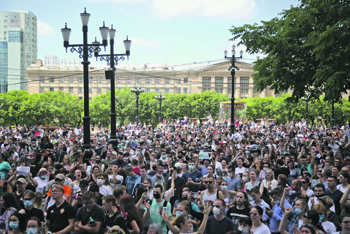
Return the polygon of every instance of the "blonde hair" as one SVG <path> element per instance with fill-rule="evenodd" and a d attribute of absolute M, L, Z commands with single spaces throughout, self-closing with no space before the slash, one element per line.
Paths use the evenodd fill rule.
<path fill-rule="evenodd" d="M 319 203 L 315 205 L 314 205 L 312 209 L 313 210 L 317 211 L 318 210 L 322 211 L 324 213 L 324 217 L 323 220 L 319 220 L 323 222 L 328 220 L 327 213 L 327 209 L 324 204 L 320 203 Z"/>
<path fill-rule="evenodd" d="M 266 169 L 265 172 L 266 175 L 266 172 L 270 172 L 272 176 L 271 179 L 272 180 L 274 180 L 274 174 L 272 170 L 270 169 Z M 265 180 L 267 178 L 265 174 Z"/>
<path fill-rule="evenodd" d="M 324 197 L 320 197 L 319 199 L 326 208 L 327 210 L 334 205 L 334 203 L 333 199 L 328 196 L 322 196 Z"/>
<path fill-rule="evenodd" d="M 122 229 L 117 225 L 113 226 L 106 232 L 110 234 L 113 233 L 114 233 L 114 230 L 120 231 L 122 234 L 125 234 L 124 230 Z M 113 229 L 113 232 L 112 231 Z"/>

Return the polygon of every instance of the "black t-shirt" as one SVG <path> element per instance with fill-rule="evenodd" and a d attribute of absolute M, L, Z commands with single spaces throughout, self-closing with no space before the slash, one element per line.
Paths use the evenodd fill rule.
<path fill-rule="evenodd" d="M 277 168 L 274 173 L 275 177 L 275 178 L 279 178 L 278 177 L 279 174 L 283 174 L 287 176 L 288 178 L 289 172 L 290 174 L 289 168 L 283 167 L 279 167 L 281 168 Z"/>
<path fill-rule="evenodd" d="M 103 234 L 104 232 L 104 222 L 105 212 L 103 208 L 98 205 L 95 204 L 91 212 L 88 212 L 85 206 L 82 207 L 78 210 L 75 221 L 76 222 L 82 221 L 81 222 L 83 226 L 87 225 L 90 220 L 90 216 L 94 221 L 98 222 L 101 222 L 102 224 L 102 225 L 98 233 L 99 234 Z M 85 232 L 85 231 L 80 234 L 89 234 L 89 232 Z"/>
<path fill-rule="evenodd" d="M 241 210 L 236 208 L 236 206 L 232 206 L 234 207 L 229 208 L 227 212 L 227 217 L 232 220 L 234 226 L 234 230 L 231 231 L 238 231 L 239 224 L 239 220 L 242 218 L 250 217 L 250 208 L 246 207 L 245 208 Z"/>
<path fill-rule="evenodd" d="M 66 201 L 64 201 L 62 205 L 59 207 L 56 206 L 56 204 L 52 205 L 48 210 L 46 219 L 51 221 L 50 222 L 50 226 L 49 230 L 53 233 L 59 232 L 65 228 L 69 225 L 69 221 L 67 220 L 74 219 L 75 217 L 75 211 L 73 207 Z"/>
<path fill-rule="evenodd" d="M 109 213 L 106 214 L 105 219 L 105 225 L 107 229 L 108 230 L 114 226 L 116 225 L 123 229 L 124 231 L 125 227 L 125 222 L 123 216 L 118 212 L 117 212 L 111 217 L 109 217 Z M 116 217 L 119 215 L 119 216 L 117 219 Z"/>
<path fill-rule="evenodd" d="M 136 221 L 134 216 L 132 214 L 128 213 L 127 216 L 127 227 L 129 230 L 133 230 L 132 225 L 131 227 L 131 223 L 132 221 Z"/>
<path fill-rule="evenodd" d="M 21 209 L 24 208 L 24 204 L 22 198 L 23 200 L 23 196 L 24 192 L 22 194 L 18 195 L 17 196 L 17 191 L 16 191 L 12 193 L 16 199 L 17 203 L 17 205 L 18 203 Z"/>
<path fill-rule="evenodd" d="M 26 228 L 27 224 L 26 222 L 29 218 L 34 217 L 38 218 L 40 221 L 44 222 L 44 214 L 42 210 L 33 207 L 31 210 L 29 210 L 25 209 L 25 214 L 22 214 L 18 213 L 19 221 L 19 226 L 21 231 L 24 232 Z"/>

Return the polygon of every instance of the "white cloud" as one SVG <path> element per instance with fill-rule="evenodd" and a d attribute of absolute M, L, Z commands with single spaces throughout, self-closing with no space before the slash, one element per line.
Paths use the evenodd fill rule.
<path fill-rule="evenodd" d="M 148 47 L 161 47 L 163 46 L 162 42 L 157 41 L 153 40 L 144 39 L 140 38 L 130 38 L 131 41 L 132 39 L 132 45 Z"/>
<path fill-rule="evenodd" d="M 154 0 L 152 6 L 152 7 L 156 14 L 157 14 L 163 18 L 172 18 L 177 16 L 188 15 L 196 15 L 208 17 L 215 17 L 231 19 L 245 19 L 252 18 L 257 12 L 258 8 L 256 0 Z"/>
<path fill-rule="evenodd" d="M 37 28 L 38 36 L 41 37 L 53 37 L 56 33 L 54 29 L 51 25 L 45 23 L 39 20 L 37 20 Z"/>

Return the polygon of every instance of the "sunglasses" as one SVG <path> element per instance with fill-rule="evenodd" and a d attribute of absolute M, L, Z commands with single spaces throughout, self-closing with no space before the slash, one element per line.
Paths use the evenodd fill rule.
<path fill-rule="evenodd" d="M 255 216 L 259 214 L 256 212 L 250 212 L 250 216 L 251 215 Z"/>
<path fill-rule="evenodd" d="M 220 205 L 214 205 L 212 206 L 220 209 L 221 208 Z"/>
<path fill-rule="evenodd" d="M 208 184 L 212 184 L 214 182 L 212 181 L 206 181 L 203 183 Z"/>
<path fill-rule="evenodd" d="M 303 185 L 304 184 L 308 183 L 306 181 L 302 181 Z"/>

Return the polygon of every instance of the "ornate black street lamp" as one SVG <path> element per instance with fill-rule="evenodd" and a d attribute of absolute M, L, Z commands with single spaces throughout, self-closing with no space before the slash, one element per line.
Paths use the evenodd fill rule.
<path fill-rule="evenodd" d="M 232 49 L 232 57 L 227 57 L 227 52 L 226 50 L 224 51 L 225 59 L 231 59 L 231 63 L 232 63 L 231 67 L 228 68 L 228 70 L 231 70 L 232 84 L 231 93 L 231 121 L 230 126 L 231 134 L 234 134 L 235 129 L 234 116 L 235 110 L 234 106 L 235 96 L 234 98 L 235 89 L 234 84 L 235 86 L 234 78 L 235 80 L 235 69 L 239 70 L 239 69 L 235 64 L 235 59 L 242 59 L 243 53 L 242 49 L 240 52 L 240 57 L 235 57 L 235 44 L 233 44 Z"/>
<path fill-rule="evenodd" d="M 97 44 L 88 44 L 88 23 L 90 14 L 86 13 L 86 7 L 83 13 L 80 14 L 82 22 L 83 38 L 83 44 L 69 44 L 69 40 L 71 29 L 67 27 L 67 22 L 64 29 L 63 27 L 61 30 L 64 42 L 64 46 L 66 49 L 66 53 L 68 47 L 71 47 L 70 50 L 72 53 L 77 52 L 80 58 L 84 58 L 82 63 L 83 65 L 84 81 L 84 106 L 83 129 L 83 135 L 84 133 L 83 142 L 83 146 L 85 150 L 85 158 L 91 157 L 92 153 L 90 149 L 91 148 L 90 141 L 90 126 L 89 105 L 89 63 L 88 58 L 91 58 L 93 53 L 96 51 L 94 49 Z M 107 39 L 106 35 L 101 33 L 103 41 L 103 44 L 98 44 L 101 46 L 107 47 Z"/>
<path fill-rule="evenodd" d="M 138 111 L 139 109 L 138 107 L 139 95 L 144 92 L 144 90 L 140 85 L 138 82 L 131 91 L 132 92 L 136 94 L 136 123 L 138 127 L 139 123 L 139 115 Z"/>
<path fill-rule="evenodd" d="M 160 92 L 161 93 L 158 93 L 155 97 L 159 102 L 159 123 L 161 123 L 162 119 L 162 110 L 161 112 L 162 108 L 161 110 L 162 100 L 163 100 L 167 97 L 164 95 Z"/>
<path fill-rule="evenodd" d="M 117 146 L 116 135 L 116 123 L 115 100 L 115 70 L 116 70 L 115 66 L 118 65 L 118 61 L 124 61 L 126 56 L 129 60 L 131 41 L 127 38 L 124 42 L 125 50 L 126 50 L 125 54 L 114 54 L 114 41 L 116 30 L 111 25 L 111 29 L 105 27 L 105 23 L 103 21 L 103 27 L 100 27 L 100 31 L 103 38 L 107 38 L 109 33 L 110 41 L 110 54 L 106 54 L 102 55 L 99 54 L 99 42 L 96 41 L 92 43 L 95 45 L 94 50 L 95 51 L 94 55 L 96 58 L 100 57 L 100 61 L 106 61 L 108 66 L 110 64 L 110 69 L 105 72 L 106 79 L 110 79 L 111 91 L 111 129 L 110 144 L 111 142 L 115 148 Z"/>

